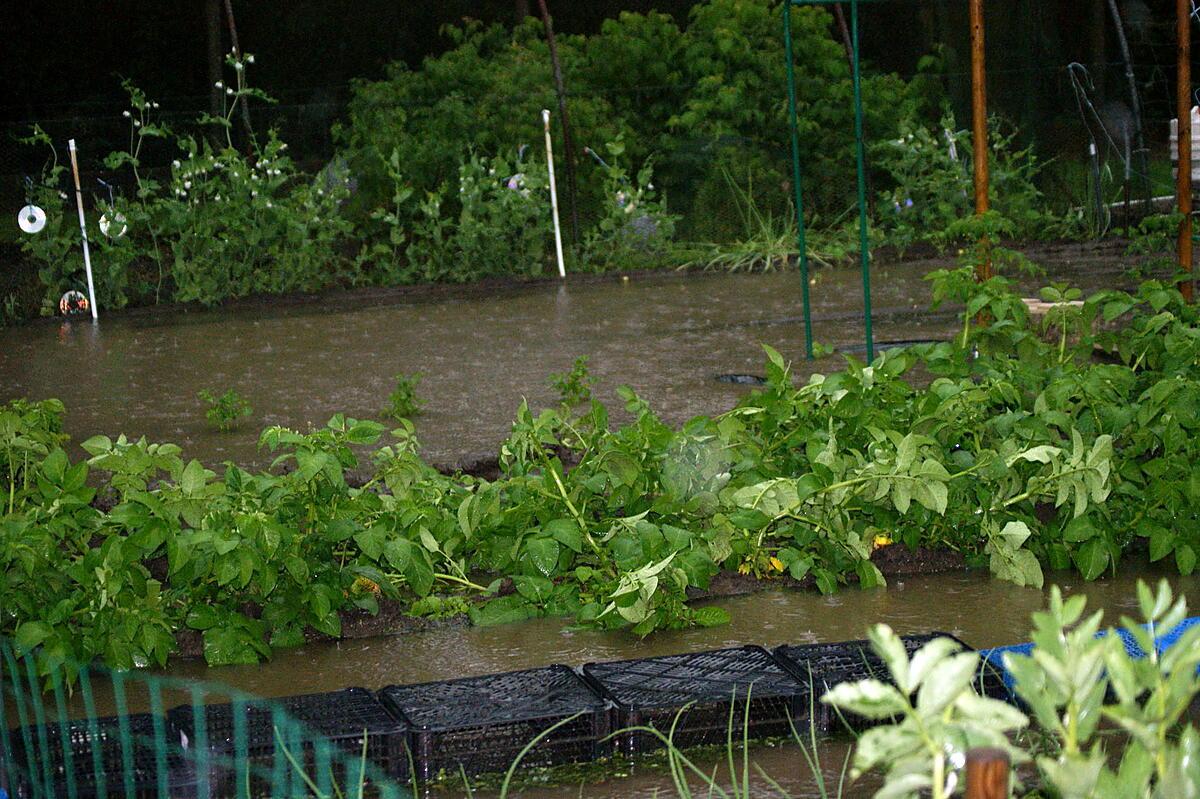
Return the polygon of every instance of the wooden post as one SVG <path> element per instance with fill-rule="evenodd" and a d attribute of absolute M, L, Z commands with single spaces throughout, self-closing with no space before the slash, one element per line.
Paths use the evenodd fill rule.
<path fill-rule="evenodd" d="M 996 748 L 981 748 L 968 751 L 966 758 L 966 799 L 1009 799 L 1009 781 L 1010 763 L 1008 755 L 1004 750 Z"/>
<path fill-rule="evenodd" d="M 973 123 L 974 188 L 975 213 L 980 216 L 989 210 L 989 179 L 985 55 L 984 15 L 983 0 L 970 0 L 970 35 L 972 54 L 972 101 Z M 993 274 L 989 257 L 977 266 L 976 278 L 981 281 L 989 279 Z"/>
<path fill-rule="evenodd" d="M 1180 270 L 1188 275 L 1181 285 L 1183 296 L 1190 302 L 1193 298 L 1194 283 L 1193 274 L 1192 209 L 1192 169 L 1191 78 L 1190 59 L 1191 55 L 1190 0 L 1177 0 L 1177 135 L 1177 169 L 1176 192 L 1178 210 L 1182 215 L 1177 242 L 1178 262 Z"/>
<path fill-rule="evenodd" d="M 577 202 L 577 188 L 575 164 L 575 151 L 560 60 L 558 54 L 552 19 L 545 0 L 538 0 L 539 8 L 542 17 L 547 39 L 563 136 L 564 154 L 564 166 L 567 179 L 568 201 L 571 218 L 572 245 L 578 250 L 580 234 L 580 226 Z"/>

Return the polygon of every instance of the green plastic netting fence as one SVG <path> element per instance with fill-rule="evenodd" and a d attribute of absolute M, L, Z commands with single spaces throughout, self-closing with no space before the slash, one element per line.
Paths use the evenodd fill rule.
<path fill-rule="evenodd" d="M 0 791 L 13 799 L 133 797 L 152 799 L 188 797 L 409 797 L 405 779 L 411 774 L 406 729 L 382 709 L 369 692 L 357 689 L 270 701 L 215 683 L 179 679 L 135 671 L 114 671 L 95 666 L 71 667 L 34 654 L 23 654 L 7 640 L 0 639 Z"/>

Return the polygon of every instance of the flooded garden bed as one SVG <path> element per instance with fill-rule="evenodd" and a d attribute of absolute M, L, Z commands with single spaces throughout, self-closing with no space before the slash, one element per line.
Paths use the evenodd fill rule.
<path fill-rule="evenodd" d="M 880 355 L 868 366 L 856 352 L 854 285 L 822 272 L 816 282 L 832 298 L 813 323 L 845 356 L 810 362 L 756 342 L 795 335 L 794 274 L 660 276 L 568 287 L 525 286 L 482 302 L 473 295 L 317 313 L 303 307 L 188 314 L 167 322 L 131 315 L 100 328 L 32 326 L 20 364 L 46 364 L 46 373 L 17 372 L 21 394 L 58 378 L 51 365 L 90 376 L 67 384 L 90 419 L 112 418 L 112 433 L 66 443 L 81 418 L 57 402 L 10 402 L 5 411 L 7 630 L 47 674 L 63 661 L 145 667 L 180 686 L 205 676 L 254 695 L 291 696 L 357 686 L 371 689 L 526 669 L 755 645 L 793 645 L 861 638 L 870 622 L 887 622 L 899 632 L 945 631 L 975 647 L 1019 642 L 1052 580 L 1112 611 L 1135 604 L 1133 578 L 1169 574 L 1182 595 L 1194 588 L 1191 532 L 1170 526 L 1188 495 L 1159 491 L 1144 503 L 1127 501 L 1186 454 L 1193 312 L 1160 283 L 1093 295 L 1086 304 L 1051 304 L 1045 330 L 1028 319 L 1022 286 L 1001 278 L 979 285 L 967 269 L 935 269 L 931 289 L 951 306 L 925 313 L 928 263 L 889 266 L 875 327 Z M 290 416 L 208 431 L 190 395 L 232 385 L 256 408 L 277 401 Z M 423 414 L 386 425 L 374 422 L 394 373 L 422 372 Z M 794 769 L 797 749 L 787 744 L 754 750 L 770 763 L 776 752 L 787 790 L 807 796 L 813 777 Z M 1123 282 L 1124 274 L 1057 263 L 1051 272 L 1091 287 Z M 174 420 L 187 449 L 114 434 Z M 636 772 L 617 792 L 664 787 L 662 772 L 637 763 L 608 773 Z M 322 425 L 323 403 L 337 401 L 364 418 L 335 411 Z M 1127 319 L 1120 332 L 1094 322 Z M 723 373 L 761 378 L 722 382 Z"/>

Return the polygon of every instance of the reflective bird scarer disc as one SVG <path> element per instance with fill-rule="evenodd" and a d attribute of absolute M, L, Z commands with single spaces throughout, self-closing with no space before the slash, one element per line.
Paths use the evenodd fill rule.
<path fill-rule="evenodd" d="M 46 221 L 46 215 L 43 209 L 35 205 L 30 204 L 23 207 L 18 214 L 18 223 L 21 230 L 28 234 L 34 234 L 39 232 L 44 228 Z"/>

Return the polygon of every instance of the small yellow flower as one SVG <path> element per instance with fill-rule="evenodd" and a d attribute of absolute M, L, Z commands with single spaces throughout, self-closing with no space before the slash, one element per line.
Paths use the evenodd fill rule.
<path fill-rule="evenodd" d="M 877 534 L 873 540 L 873 548 L 878 549 L 892 544 L 893 540 L 885 534 Z"/>
<path fill-rule="evenodd" d="M 771 557 L 769 560 L 769 564 L 772 569 L 778 572 L 782 572 L 785 570 L 785 566 L 779 558 L 775 557 Z"/>
<path fill-rule="evenodd" d="M 750 573 L 752 568 L 751 564 L 748 562 L 742 562 L 738 567 L 738 572 L 743 575 L 746 575 Z"/>

